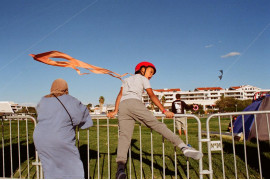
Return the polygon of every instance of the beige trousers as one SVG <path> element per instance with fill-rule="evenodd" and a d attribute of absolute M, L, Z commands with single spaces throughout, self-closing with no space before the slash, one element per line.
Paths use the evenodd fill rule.
<path fill-rule="evenodd" d="M 135 120 L 143 124 L 152 129 L 160 134 L 165 138 L 171 142 L 172 142 L 174 146 L 178 146 L 179 144 L 184 142 L 180 139 L 180 137 L 175 134 L 169 129 L 168 129 L 166 125 L 158 120 L 156 118 L 145 106 L 140 100 L 134 99 L 129 99 L 122 101 L 119 106 L 118 119 L 119 130 L 119 134 L 117 154 L 116 162 L 119 162 L 126 163 L 128 150 L 130 146 L 132 136 L 134 128 Z"/>
<path fill-rule="evenodd" d="M 187 118 L 185 117 L 177 117 L 179 118 L 175 118 L 175 120 L 176 126 L 178 130 L 186 130 L 187 124 Z"/>

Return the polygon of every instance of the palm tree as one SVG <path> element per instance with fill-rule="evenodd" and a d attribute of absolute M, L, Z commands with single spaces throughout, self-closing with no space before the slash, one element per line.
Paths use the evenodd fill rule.
<path fill-rule="evenodd" d="M 153 112 L 154 110 L 155 104 L 154 103 L 150 98 L 149 104 L 150 102 L 150 108 Z"/>
<path fill-rule="evenodd" d="M 90 102 L 87 106 L 88 110 L 90 111 L 92 107 L 92 104 Z"/>
<path fill-rule="evenodd" d="M 166 101 L 166 97 L 163 95 L 161 98 L 161 102 L 163 106 L 164 106 L 164 105 Z"/>
<path fill-rule="evenodd" d="M 105 99 L 102 95 L 101 97 L 100 95 L 99 100 L 100 106 L 99 104 L 100 113 L 102 113 L 103 107 L 104 101 L 105 103 Z"/>

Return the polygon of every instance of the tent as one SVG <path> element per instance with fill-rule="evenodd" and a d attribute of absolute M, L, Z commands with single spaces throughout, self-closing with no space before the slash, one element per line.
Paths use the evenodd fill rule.
<path fill-rule="evenodd" d="M 258 133 L 258 139 L 262 141 L 269 140 L 270 120 L 270 114 L 257 114 L 256 117 Z M 263 97 L 257 99 L 251 104 L 242 111 L 263 111 L 270 110 L 270 95 L 265 95 L 267 96 Z M 256 138 L 256 127 L 254 122 L 255 116 L 251 114 L 252 115 L 244 115 L 245 134 L 245 138 L 246 140 L 250 140 L 254 138 Z M 234 124 L 234 128 L 233 129 L 234 133 L 243 133 L 242 116 L 241 114 L 240 116 L 238 116 Z M 267 115 L 268 117 L 268 123 L 267 120 Z"/>

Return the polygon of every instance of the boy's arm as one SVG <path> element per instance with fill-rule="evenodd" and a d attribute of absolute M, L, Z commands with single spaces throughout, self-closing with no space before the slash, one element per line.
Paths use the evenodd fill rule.
<path fill-rule="evenodd" d="M 194 104 L 190 105 L 188 105 L 183 101 L 182 101 L 184 104 L 184 109 L 191 110 L 193 109 L 195 105 Z"/>
<path fill-rule="evenodd" d="M 107 114 L 107 117 L 112 118 L 118 113 L 118 110 L 120 102 L 122 96 L 122 92 L 123 88 L 121 87 L 120 91 L 116 99 L 115 104 L 115 110 L 114 111 Z"/>
<path fill-rule="evenodd" d="M 147 90 L 146 88 L 146 91 L 148 94 L 150 98 L 154 103 L 162 112 L 163 113 L 165 114 L 167 118 L 172 118 L 174 115 L 175 114 L 169 111 L 166 111 L 162 104 L 161 104 L 159 100 L 154 93 L 153 94 L 152 88 L 148 88 Z"/>
<path fill-rule="evenodd" d="M 175 101 L 173 101 L 172 104 L 172 112 L 175 113 L 176 113 L 175 105 Z"/>

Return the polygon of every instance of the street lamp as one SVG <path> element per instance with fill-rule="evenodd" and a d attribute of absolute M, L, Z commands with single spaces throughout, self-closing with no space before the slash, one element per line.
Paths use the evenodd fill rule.
<path fill-rule="evenodd" d="M 236 110 L 237 113 L 237 104 L 235 104 Z"/>

